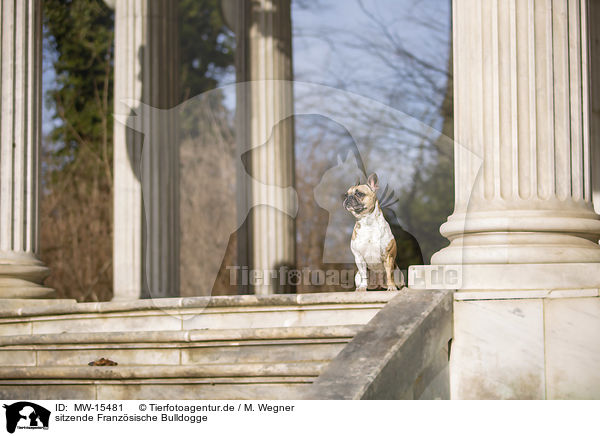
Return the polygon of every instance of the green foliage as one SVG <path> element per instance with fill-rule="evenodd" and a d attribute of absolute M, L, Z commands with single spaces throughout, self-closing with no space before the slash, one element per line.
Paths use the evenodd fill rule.
<path fill-rule="evenodd" d="M 41 257 L 51 269 L 51 274 L 46 283 L 57 290 L 58 297 L 75 298 L 81 301 L 94 301 L 110 299 L 112 295 L 112 216 L 113 52 L 114 14 L 102 0 L 44 0 L 45 57 L 51 59 L 55 75 L 55 81 L 46 92 L 47 103 L 54 111 L 53 129 L 46 139 L 43 150 L 43 169 L 44 197 L 41 203 Z"/>
<path fill-rule="evenodd" d="M 220 0 L 179 0 L 180 34 L 180 68 L 182 99 L 184 100 L 216 87 L 226 70 L 233 65 L 235 36 L 225 27 L 219 7 Z"/>
<path fill-rule="evenodd" d="M 75 159 L 83 144 L 91 148 L 91 153 L 101 153 L 104 145 L 111 142 L 112 134 L 112 119 L 109 115 L 113 106 L 113 64 L 114 14 L 102 0 L 44 0 L 44 20 L 45 36 L 55 56 L 53 66 L 56 76 L 56 86 L 47 92 L 49 103 L 54 106 L 56 118 L 60 121 L 53 130 L 50 138 L 56 148 L 56 153 L 71 161 Z"/>
<path fill-rule="evenodd" d="M 451 155 L 434 152 L 436 155 L 430 164 L 426 165 L 418 172 L 411 190 L 404 191 L 399 195 L 404 208 L 398 212 L 411 234 L 417 239 L 422 252 L 425 264 L 429 264 L 431 255 L 442 247 L 447 245 L 448 241 L 439 233 L 439 227 L 453 211 L 454 203 L 453 186 L 453 160 Z"/>

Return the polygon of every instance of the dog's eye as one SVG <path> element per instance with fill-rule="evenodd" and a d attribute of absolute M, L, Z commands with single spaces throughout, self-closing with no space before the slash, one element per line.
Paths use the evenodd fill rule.
<path fill-rule="evenodd" d="M 364 196 L 365 194 L 359 191 L 358 191 L 354 194 L 359 198 L 365 197 Z"/>
<path fill-rule="evenodd" d="M 348 198 L 348 194 L 346 193 L 342 195 L 342 197 L 344 200 Z"/>

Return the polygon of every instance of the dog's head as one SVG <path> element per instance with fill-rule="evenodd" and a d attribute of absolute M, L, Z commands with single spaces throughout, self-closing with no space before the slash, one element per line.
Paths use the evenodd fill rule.
<path fill-rule="evenodd" d="M 377 199 L 376 192 L 379 187 L 377 174 L 371 174 L 366 184 L 358 184 L 353 186 L 348 189 L 344 196 L 343 206 L 347 210 L 356 218 L 358 219 L 373 212 L 377 204 Z"/>

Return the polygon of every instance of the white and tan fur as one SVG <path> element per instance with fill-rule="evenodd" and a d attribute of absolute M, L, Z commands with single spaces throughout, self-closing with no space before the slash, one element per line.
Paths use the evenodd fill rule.
<path fill-rule="evenodd" d="M 373 173 L 368 179 L 368 184 L 356 185 L 347 190 L 344 201 L 344 207 L 357 219 L 352 236 L 351 249 L 354 256 L 358 271 L 355 277 L 356 291 L 366 291 L 368 284 L 368 271 L 385 272 L 385 278 L 387 290 L 392 291 L 398 290 L 393 275 L 396 264 L 396 242 L 377 200 L 376 192 L 379 187 L 377 175 Z M 397 285 L 402 286 L 403 282 Z"/>

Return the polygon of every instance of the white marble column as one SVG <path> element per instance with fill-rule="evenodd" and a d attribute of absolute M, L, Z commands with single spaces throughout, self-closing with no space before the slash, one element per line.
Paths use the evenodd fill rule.
<path fill-rule="evenodd" d="M 288 195 L 285 190 L 269 189 L 269 185 L 284 188 L 294 186 L 294 120 L 289 118 L 281 122 L 282 114 L 290 114 L 293 110 L 293 86 L 291 19 L 290 0 L 260 0 L 251 2 L 235 0 L 223 1 L 226 19 L 236 34 L 236 82 L 247 84 L 238 87 L 236 103 L 236 123 L 238 151 L 246 163 L 239 162 L 238 175 L 238 212 L 243 220 L 250 209 L 247 220 L 238 233 L 238 262 L 252 270 L 265 271 L 295 266 L 295 220 L 281 210 L 293 210 L 295 198 Z M 292 290 L 270 283 L 267 277 L 249 290 L 257 294 L 266 294 Z M 248 175 L 253 179 L 260 183 L 249 183 Z"/>
<path fill-rule="evenodd" d="M 591 108 L 591 136 L 590 140 L 591 144 L 592 166 L 592 180 L 593 200 L 595 211 L 600 214 L 600 26 L 596 25 L 591 25 L 589 29 L 590 35 L 590 72 L 591 96 L 590 100 Z M 589 5 L 589 23 L 596 23 L 600 22 L 600 3 L 592 1 Z"/>
<path fill-rule="evenodd" d="M 409 269 L 409 284 L 416 288 L 439 287 L 454 288 L 454 337 L 450 354 L 451 394 L 452 399 L 535 399 L 600 398 L 600 377 L 596 370 L 600 348 L 595 332 L 600 328 L 600 245 L 600 219 L 594 211 L 591 173 L 593 133 L 598 131 L 591 107 L 590 88 L 590 62 L 590 0 L 453 0 L 455 155 L 455 210 L 440 230 L 452 243 L 432 257 L 433 266 L 416 266 Z"/>
<path fill-rule="evenodd" d="M 592 205 L 590 137 L 590 93 L 587 0 L 493 0 L 482 2 L 478 0 L 455 0 L 453 4 L 454 35 L 455 155 L 456 202 L 454 212 L 440 230 L 452 243 L 432 257 L 432 264 L 537 264 L 600 263 L 600 221 Z"/>
<path fill-rule="evenodd" d="M 118 122 L 114 123 L 114 170 L 115 174 L 114 215 L 114 300 L 177 296 L 179 292 L 179 203 L 178 185 L 179 159 L 175 111 L 154 111 L 153 119 L 144 119 L 144 134 L 135 131 Z M 134 114 L 124 101 L 138 101 L 157 109 L 169 109 L 178 103 L 178 2 L 174 0 L 115 0 L 115 114 Z"/>
<path fill-rule="evenodd" d="M 0 298 L 41 298 L 51 296 L 54 291 L 42 285 L 43 280 L 48 274 L 48 270 L 38 258 L 39 244 L 39 220 L 38 209 L 40 164 L 39 157 L 41 126 L 41 90 L 42 6 L 39 0 L 1 0 L 1 117 L 0 136 L 1 140 L 0 167 Z"/>

